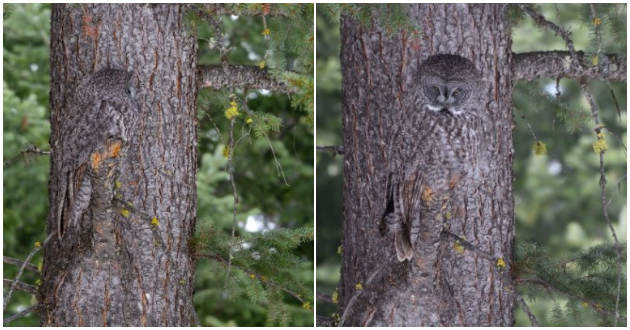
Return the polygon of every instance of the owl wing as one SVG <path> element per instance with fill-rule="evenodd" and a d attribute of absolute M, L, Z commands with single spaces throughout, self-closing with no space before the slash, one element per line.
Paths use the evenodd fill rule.
<path fill-rule="evenodd" d="M 57 233 L 60 240 L 70 225 L 75 225 L 89 207 L 91 198 L 91 155 L 95 152 L 101 151 L 105 146 L 107 138 L 114 133 L 114 137 L 120 130 L 118 126 L 120 122 L 115 114 L 117 107 L 116 102 L 104 100 L 96 100 L 92 102 L 79 102 L 79 99 L 75 98 L 76 103 L 70 106 L 66 119 L 62 125 L 62 171 L 59 188 L 60 196 L 57 213 Z"/>

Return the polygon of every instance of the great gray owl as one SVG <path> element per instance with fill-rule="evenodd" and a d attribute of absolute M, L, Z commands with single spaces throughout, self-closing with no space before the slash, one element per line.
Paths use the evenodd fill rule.
<path fill-rule="evenodd" d="M 465 177 L 473 171 L 476 161 L 478 146 L 476 130 L 478 125 L 479 100 L 478 96 L 481 89 L 481 74 L 470 60 L 456 55 L 440 54 L 429 57 L 420 65 L 418 79 L 419 85 L 413 105 L 405 116 L 409 117 L 409 122 L 403 123 L 395 137 L 392 158 L 398 157 L 399 165 L 394 169 L 390 169 L 387 192 L 387 204 L 380 228 L 382 234 L 392 233 L 398 261 L 411 260 L 414 253 L 414 244 L 422 228 L 428 227 L 426 212 L 436 201 L 445 196 Z"/>
<path fill-rule="evenodd" d="M 67 112 L 61 126 L 61 146 L 54 151 L 61 152 L 62 162 L 62 175 L 59 188 L 60 197 L 57 212 L 57 230 L 59 238 L 62 238 L 69 225 L 75 225 L 90 205 L 92 196 L 92 177 L 101 166 L 113 167 L 113 161 L 121 156 L 126 149 L 132 133 L 138 121 L 139 114 L 133 99 L 133 91 L 130 80 L 132 74 L 122 70 L 104 69 L 87 76 L 75 87 L 73 96 L 68 104 Z"/>

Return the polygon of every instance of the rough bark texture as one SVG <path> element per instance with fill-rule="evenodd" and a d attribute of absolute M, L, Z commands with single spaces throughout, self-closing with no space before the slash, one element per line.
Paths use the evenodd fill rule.
<path fill-rule="evenodd" d="M 194 323 L 194 311 L 192 303 L 195 264 L 188 243 L 194 232 L 196 205 L 196 131 L 195 127 L 197 86 L 197 43 L 194 33 L 185 22 L 186 10 L 180 5 L 127 4 L 117 5 L 66 4 L 53 6 L 51 36 L 51 146 L 58 145 L 73 88 L 82 77 L 104 68 L 132 71 L 132 86 L 138 91 L 134 98 L 140 112 L 140 122 L 131 139 L 129 148 L 117 165 L 119 188 L 111 187 L 111 180 L 98 181 L 108 175 L 98 172 L 90 209 L 80 220 L 80 230 L 69 230 L 60 241 L 56 236 L 46 245 L 39 300 L 43 306 L 40 312 L 40 324 L 47 326 L 188 326 Z M 57 231 L 53 206 L 58 205 L 60 197 L 59 182 L 62 154 L 53 148 L 50 177 L 50 210 L 48 220 L 48 233 Z M 125 202 L 131 212 L 125 217 L 121 211 Z M 154 216 L 160 225 L 150 223 Z"/>
<path fill-rule="evenodd" d="M 344 167 L 344 211 L 342 269 L 340 288 L 341 322 L 348 326 L 510 326 L 514 324 L 514 304 L 513 287 L 506 274 L 513 255 L 514 233 L 512 114 L 511 108 L 512 78 L 512 58 L 510 32 L 504 24 L 506 5 L 427 4 L 409 6 L 408 10 L 412 20 L 420 26 L 422 33 L 419 37 L 405 32 L 389 34 L 379 24 L 379 12 L 373 12 L 373 22 L 364 27 L 346 15 L 341 19 L 341 52 L 343 100 Z M 410 97 L 419 87 L 415 77 L 419 64 L 429 56 L 439 53 L 457 54 L 472 60 L 483 75 L 484 91 L 479 97 L 485 106 L 479 110 L 485 119 L 478 130 L 483 138 L 479 177 L 468 180 L 452 192 L 449 215 L 439 214 L 428 233 L 422 233 L 416 243 L 415 255 L 411 261 L 401 263 L 396 260 L 392 237 L 380 235 L 378 228 L 386 207 L 387 164 L 392 161 L 388 146 L 395 132 L 411 122 L 400 115 L 401 110 L 409 106 Z M 441 232 L 443 227 L 478 248 L 457 249 L 450 235 Z M 496 258 L 502 258 L 508 264 L 506 268 L 497 267 Z"/>
<path fill-rule="evenodd" d="M 563 78 L 584 78 L 606 80 L 627 81 L 627 59 L 622 56 L 614 54 L 603 54 L 597 58 L 597 65 L 592 65 L 593 61 L 592 55 L 588 56 L 582 51 L 577 52 L 581 66 L 585 68 L 584 72 L 578 72 L 577 68 L 571 65 L 570 52 L 566 51 L 540 51 L 542 52 L 520 53 L 514 54 L 513 67 L 514 79 L 520 79 L 531 80 L 542 77 Z"/>
<path fill-rule="evenodd" d="M 276 80 L 268 74 L 267 69 L 260 69 L 254 66 L 240 65 L 207 65 L 205 66 L 200 66 L 198 71 L 199 83 L 199 88 L 211 88 L 215 89 L 236 88 L 264 89 L 285 92 L 292 90 L 283 82 Z"/>

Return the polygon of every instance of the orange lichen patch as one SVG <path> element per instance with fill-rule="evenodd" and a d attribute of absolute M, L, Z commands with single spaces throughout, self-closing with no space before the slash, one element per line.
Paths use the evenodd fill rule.
<path fill-rule="evenodd" d="M 108 157 L 118 157 L 120 153 L 122 144 L 122 142 L 118 141 L 114 142 L 114 143 L 109 145 L 108 150 Z"/>
<path fill-rule="evenodd" d="M 430 204 L 433 200 L 433 194 L 434 196 L 432 189 L 426 186 L 422 194 L 422 201 L 426 203 L 426 204 Z"/>
<path fill-rule="evenodd" d="M 103 158 L 101 154 L 97 152 L 96 152 L 92 154 L 91 159 L 91 166 L 93 170 L 97 170 L 100 166 L 101 162 L 102 162 Z"/>

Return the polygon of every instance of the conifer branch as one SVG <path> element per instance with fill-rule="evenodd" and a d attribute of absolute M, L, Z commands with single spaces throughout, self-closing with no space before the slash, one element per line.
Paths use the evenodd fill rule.
<path fill-rule="evenodd" d="M 240 266 L 241 265 L 231 264 L 235 267 L 238 268 L 247 273 L 253 275 L 257 278 L 263 283 L 273 286 L 289 294 L 298 300 L 303 304 L 308 303 L 308 301 L 301 297 L 301 295 L 294 291 L 284 286 L 279 284 L 260 274 L 246 267 Z M 227 266 L 229 262 L 223 258 L 217 255 L 211 254 L 197 254 L 194 256 L 199 257 L 204 259 L 217 261 Z M 313 307 L 309 307 L 308 310 L 313 311 Z"/>
<path fill-rule="evenodd" d="M 561 28 L 555 24 L 547 20 L 539 13 L 527 5 L 521 4 L 518 6 L 522 9 L 537 22 L 541 25 L 549 28 L 564 39 L 570 54 L 571 66 L 575 68 L 579 74 L 579 81 L 582 91 L 590 106 L 593 119 L 595 126 L 594 130 L 596 134 L 598 141 L 603 140 L 603 136 L 601 132 L 602 127 L 599 120 L 598 108 L 588 88 L 584 69 L 580 63 L 578 52 L 574 48 L 570 33 Z M 614 319 L 614 326 L 617 327 L 619 316 L 619 306 L 621 291 L 621 248 L 614 228 L 609 217 L 606 199 L 606 180 L 604 164 L 604 156 L 605 148 L 599 148 L 600 168 L 600 178 L 601 202 L 605 219 L 614 239 L 617 257 L 617 285 L 615 306 Z M 627 70 L 623 70 L 624 74 Z"/>
<path fill-rule="evenodd" d="M 316 297 L 321 299 L 329 303 L 334 304 L 335 304 L 333 300 L 332 301 L 332 296 L 329 295 L 319 291 L 316 291 Z"/>
<path fill-rule="evenodd" d="M 30 261 L 35 254 L 50 241 L 51 237 L 53 237 L 53 232 L 40 244 L 36 245 L 34 249 L 32 250 L 24 261 L 17 274 L 15 280 L 11 284 L 9 288 L 8 292 L 4 300 L 3 312 L 5 312 L 11 297 L 15 289 L 19 282 L 19 280 Z"/>
<path fill-rule="evenodd" d="M 26 292 L 36 296 L 37 293 L 37 289 L 35 286 L 31 285 L 21 282 L 17 282 L 7 279 L 3 279 L 3 286 L 6 287 L 10 287 L 11 285 L 15 285 L 15 290 Z"/>
<path fill-rule="evenodd" d="M 601 80 L 627 81 L 627 59 L 621 55 L 613 54 L 599 54 L 597 59 L 598 65 L 591 65 L 593 59 L 582 51 L 576 51 L 579 63 L 585 70 L 581 72 L 575 67 L 571 65 L 571 53 L 566 51 L 538 51 L 540 52 L 517 53 L 513 54 L 512 70 L 514 80 L 526 80 L 530 81 L 537 78 L 547 77 L 552 78 L 585 78 Z"/>
<path fill-rule="evenodd" d="M 3 319 L 3 324 L 6 324 L 16 320 L 25 316 L 29 314 L 39 308 L 39 305 L 34 305 L 10 317 Z"/>
<path fill-rule="evenodd" d="M 25 156 L 25 159 L 29 159 L 26 157 L 33 156 L 50 155 L 52 151 L 44 151 L 40 150 L 37 146 L 30 144 L 26 147 L 26 148 L 19 153 L 13 157 L 3 162 L 3 168 L 15 161 L 15 160 L 21 156 Z"/>
<path fill-rule="evenodd" d="M 6 263 L 18 266 L 22 266 L 25 262 L 21 260 L 14 258 L 3 256 L 3 262 Z M 25 269 L 38 273 L 39 273 L 38 267 L 30 263 L 26 263 Z"/>
<path fill-rule="evenodd" d="M 289 92 L 294 91 L 287 84 L 274 78 L 268 73 L 266 69 L 261 69 L 256 66 L 248 65 L 204 65 L 198 67 L 198 88 L 208 88 L 219 89 L 232 88 L 243 89 L 247 88 L 254 89 L 263 89 L 281 92 Z"/>
<path fill-rule="evenodd" d="M 337 155 L 343 155 L 344 153 L 344 151 L 343 146 L 339 145 L 341 146 L 328 145 L 330 146 L 316 146 L 316 148 L 317 150 L 330 152 L 333 157 Z"/>
<path fill-rule="evenodd" d="M 518 284 L 522 284 L 538 286 L 561 295 L 577 301 L 580 301 L 588 305 L 596 311 L 605 315 L 612 316 L 614 317 L 617 313 L 602 308 L 600 304 L 596 303 L 584 298 L 576 296 L 570 293 L 561 290 L 556 288 L 549 283 L 538 279 L 535 280 L 531 279 L 524 279 L 518 278 L 514 280 Z M 627 317 L 620 315 L 619 314 L 619 318 L 627 322 Z"/>

